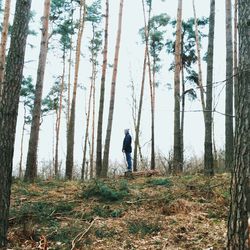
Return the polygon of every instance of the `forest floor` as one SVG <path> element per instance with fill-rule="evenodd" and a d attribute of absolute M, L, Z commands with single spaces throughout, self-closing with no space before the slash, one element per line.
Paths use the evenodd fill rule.
<path fill-rule="evenodd" d="M 38 181 L 34 184 L 29 184 L 18 181 L 14 181 L 12 188 L 11 208 L 9 221 L 10 225 L 8 237 L 9 241 L 8 249 L 48 249 L 65 249 L 152 249 L 214 249 L 225 249 L 226 239 L 227 216 L 229 204 L 229 186 L 230 178 L 228 174 L 219 174 L 212 178 L 207 178 L 200 175 L 187 175 L 170 177 L 160 176 L 109 179 L 109 180 L 80 182 L 74 181 L 61 181 L 57 180 L 45 181 Z"/>

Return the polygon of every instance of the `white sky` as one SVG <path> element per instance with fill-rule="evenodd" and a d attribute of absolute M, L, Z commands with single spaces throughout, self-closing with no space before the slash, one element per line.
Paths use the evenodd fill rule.
<path fill-rule="evenodd" d="M 122 35 L 117 81 L 116 96 L 110 154 L 111 161 L 123 161 L 121 149 L 124 128 L 130 128 L 133 136 L 133 126 L 130 103 L 131 103 L 131 91 L 128 86 L 130 83 L 130 69 L 134 81 L 137 85 L 137 95 L 139 99 L 139 90 L 141 81 L 143 57 L 144 49 L 137 31 L 143 26 L 143 18 L 141 4 L 141 0 L 124 0 L 124 5 Z M 167 156 L 173 144 L 173 90 L 169 90 L 165 85 L 170 82 L 173 86 L 173 72 L 168 71 L 169 63 L 173 60 L 163 49 L 162 56 L 164 64 L 158 77 L 161 83 L 156 92 L 156 119 L 155 123 L 156 145 L 156 152 L 159 151 Z M 220 81 L 225 79 L 225 13 L 223 0 L 217 0 L 216 5 L 215 51 L 214 64 L 214 81 Z M 185 113 L 185 154 L 187 158 L 196 155 L 200 156 L 203 152 L 204 134 L 204 129 L 202 113 Z M 39 22 L 43 8 L 43 1 L 33 0 L 32 8 L 36 13 L 35 21 L 32 25 L 39 35 L 36 37 L 29 37 L 28 41 L 37 47 L 31 50 L 28 46 L 26 54 L 26 61 L 34 60 L 34 62 L 26 64 L 24 72 L 25 76 L 32 75 L 35 81 L 37 67 L 40 41 Z M 81 165 L 82 153 L 83 135 L 85 131 L 86 120 L 83 114 L 85 107 L 87 93 L 79 89 L 77 95 L 77 111 L 75 145 L 75 158 L 76 164 Z M 39 149 L 39 161 L 52 159 L 53 135 L 53 126 L 52 115 L 48 118 L 45 117 L 41 127 Z M 109 47 L 109 63 L 113 65 L 113 60 L 117 25 L 117 21 L 119 4 L 119 0 L 110 0 L 110 24 Z M 61 66 L 57 57 L 50 51 L 48 57 L 45 76 L 44 96 L 46 95 L 53 82 L 53 76 L 57 75 L 61 73 Z M 143 107 L 142 124 L 141 128 L 142 132 L 141 141 L 142 145 L 149 141 L 151 136 L 150 123 L 150 100 L 148 86 L 145 91 L 145 95 Z M 80 69 L 79 82 L 87 83 L 90 76 L 90 64 L 87 59 L 89 55 L 87 50 L 89 33 L 87 25 L 83 36 L 82 49 L 83 47 Z M 172 18 L 176 18 L 177 4 L 177 0 L 167 0 L 163 2 L 160 0 L 153 0 L 153 14 L 168 13 Z M 224 143 L 224 116 L 215 113 L 215 137 L 218 147 L 223 147 Z M 20 148 L 20 138 L 22 122 L 22 107 L 20 105 L 14 161 L 14 167 L 19 160 Z M 209 17 L 209 9 L 210 1 L 200 0 L 196 0 L 196 11 L 198 17 L 205 16 Z M 105 138 L 108 110 L 111 79 L 112 69 L 109 69 L 106 84 L 106 94 L 104 131 L 103 138 Z M 60 157 L 65 163 L 66 151 L 65 119 L 62 124 L 59 152 L 60 150 Z M 183 0 L 183 19 L 193 17 L 192 0 Z M 187 102 L 186 107 L 187 110 L 194 110 L 201 109 L 199 100 L 192 102 Z M 218 111 L 224 112 L 224 91 L 222 91 L 217 108 Z M 143 147 L 143 152 L 145 156 L 150 156 L 150 142 Z M 24 159 L 26 159 L 27 148 L 29 136 L 26 132 L 25 141 Z M 97 88 L 96 103 L 99 103 L 99 94 L 98 87 L 100 83 L 100 76 L 97 80 Z M 205 83 L 206 73 L 206 66 L 203 62 L 203 78 Z M 217 96 L 223 85 L 216 88 Z M 205 42 L 203 48 L 203 54 L 207 49 L 207 45 Z M 92 2 L 87 0 L 87 3 Z"/>

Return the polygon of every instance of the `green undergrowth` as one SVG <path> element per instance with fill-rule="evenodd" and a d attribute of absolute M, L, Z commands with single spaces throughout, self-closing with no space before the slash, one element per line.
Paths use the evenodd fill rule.
<path fill-rule="evenodd" d="M 122 217 L 123 211 L 123 209 L 113 209 L 109 206 L 96 206 L 89 212 L 85 213 L 82 217 L 82 218 L 87 220 L 91 220 L 98 216 L 104 218 L 115 218 Z"/>
<path fill-rule="evenodd" d="M 82 193 L 82 197 L 86 199 L 88 199 L 94 197 L 98 198 L 101 201 L 107 201 L 109 202 L 120 201 L 127 197 L 129 193 L 129 190 L 127 181 L 123 180 L 121 180 L 121 181 L 117 183 L 116 182 L 110 183 L 112 182 L 107 183 L 101 182 L 103 181 L 95 181 L 89 184 L 87 187 L 83 187 Z"/>
<path fill-rule="evenodd" d="M 156 223 L 156 222 L 154 223 L 143 220 L 132 220 L 134 221 L 129 221 L 127 222 L 128 230 L 130 234 L 140 234 L 143 236 L 144 236 L 148 234 L 154 234 L 160 231 L 161 229 L 161 228 L 160 224 Z"/>
<path fill-rule="evenodd" d="M 32 184 L 15 181 L 12 187 L 12 197 L 10 215 L 10 235 L 16 237 L 10 240 L 12 250 L 17 246 L 21 249 L 31 249 L 24 244 L 33 244 L 31 237 L 23 232 L 26 227 L 25 223 L 29 220 L 32 228 L 37 236 L 39 242 L 39 236 L 45 235 L 48 240 L 50 249 L 71 249 L 71 245 L 76 236 L 82 233 L 84 237 L 76 244 L 76 249 L 116 249 L 122 244 L 123 249 L 158 249 L 163 249 L 165 245 L 164 240 L 168 239 L 170 249 L 190 249 L 190 245 L 195 247 L 191 249 L 207 249 L 207 242 L 212 242 L 211 246 L 219 247 L 215 249 L 223 249 L 223 238 L 226 222 L 230 195 L 229 190 L 230 179 L 228 175 L 223 174 L 208 178 L 198 174 L 196 175 L 136 177 L 132 179 L 123 178 L 102 180 L 94 180 L 82 182 L 76 181 L 62 181 L 58 180 L 44 181 L 39 180 Z M 214 235 L 222 241 L 214 240 Z M 203 233 L 207 235 L 207 239 L 203 237 Z M 198 243 L 192 239 L 200 239 Z M 179 232 L 179 228 L 186 228 Z"/>
<path fill-rule="evenodd" d="M 39 201 L 35 202 L 28 202 L 18 206 L 18 207 L 11 208 L 10 212 L 10 216 L 16 217 L 15 218 L 15 220 L 19 223 L 25 222 L 25 220 L 32 220 L 33 223 L 37 223 L 47 225 L 52 225 L 56 223 L 54 216 L 56 214 L 70 215 L 76 205 L 74 203 L 62 202 L 56 202 Z"/>
<path fill-rule="evenodd" d="M 171 187 L 173 184 L 171 180 L 167 178 L 152 178 L 146 181 L 146 183 L 150 186 L 160 186 Z"/>

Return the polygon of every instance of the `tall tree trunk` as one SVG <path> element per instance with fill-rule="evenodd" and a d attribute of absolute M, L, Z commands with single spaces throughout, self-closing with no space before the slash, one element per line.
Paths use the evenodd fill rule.
<path fill-rule="evenodd" d="M 153 171 L 155 168 L 155 164 L 154 137 L 154 129 L 155 103 L 155 97 L 154 99 L 155 93 L 155 69 L 154 71 L 155 65 L 153 65 L 153 77 L 152 74 L 151 60 L 149 50 L 148 38 L 146 37 L 144 38 L 148 39 L 146 40 L 146 44 L 147 60 L 148 64 L 149 84 L 150 89 L 151 109 L 151 160 L 150 167 Z M 148 34 L 144 34 L 148 36 L 149 36 L 149 33 L 150 29 L 149 24 L 152 7 L 152 1 L 149 5 L 149 12 L 148 25 L 147 30 Z M 146 27 L 145 18 L 145 14 L 144 15 L 144 24 Z M 145 10 L 144 8 L 144 14 L 145 12 Z"/>
<path fill-rule="evenodd" d="M 92 102 L 93 100 L 92 107 L 92 129 L 91 144 L 90 161 L 90 179 L 94 178 L 93 177 L 94 161 L 94 154 L 95 138 L 95 105 L 95 93 L 96 93 L 95 89 L 96 75 L 96 71 L 95 73 L 95 77 L 93 83 L 93 97 Z"/>
<path fill-rule="evenodd" d="M 175 46 L 175 64 L 174 85 L 174 101 L 175 99 L 174 106 L 174 156 L 173 160 L 174 164 L 174 172 L 177 173 L 182 171 L 183 165 L 182 158 L 183 160 L 181 149 L 181 139 L 180 118 L 180 82 L 181 60 L 181 34 L 182 12 L 182 0 L 178 0 L 177 21 L 176 39 Z"/>
<path fill-rule="evenodd" d="M 64 48 L 63 55 L 63 70 L 61 78 L 61 82 L 59 96 L 59 107 L 57 116 L 56 121 L 56 130 L 55 147 L 55 163 L 54 167 L 55 173 L 54 172 L 55 176 L 56 177 L 60 176 L 59 175 L 58 158 L 59 142 L 60 126 L 61 122 L 62 104 L 64 87 L 65 69 L 66 64 L 65 60 L 66 56 L 65 50 Z"/>
<path fill-rule="evenodd" d="M 201 101 L 203 114 L 204 118 L 204 123 L 205 121 L 205 111 L 206 107 L 205 104 L 204 91 L 202 77 L 201 57 L 201 50 L 199 41 L 199 37 L 198 26 L 196 12 L 194 0 L 193 1 L 193 9 L 194 15 L 195 27 L 195 31 L 196 49 L 197 53 L 198 71 L 198 84 L 200 91 Z"/>
<path fill-rule="evenodd" d="M 135 139 L 134 148 L 133 167 L 133 171 L 136 172 L 137 170 L 137 152 L 138 148 L 140 151 L 139 140 L 140 126 L 142 110 L 143 99 L 144 93 L 145 80 L 147 61 L 147 50 L 148 46 L 146 44 L 145 46 L 144 56 L 143 67 L 142 78 L 140 96 L 139 105 L 138 110 L 136 123 L 135 128 Z M 147 37 L 148 36 L 147 33 L 149 32 L 145 32 L 145 34 L 146 40 L 148 40 Z M 144 0 L 142 0 L 142 1 L 144 5 Z M 147 30 L 146 26 L 145 28 L 145 31 Z M 147 41 L 145 42 L 148 43 Z M 144 12 L 145 13 L 145 9 Z M 145 14 L 143 15 L 145 16 Z"/>
<path fill-rule="evenodd" d="M 137 170 L 137 152 L 139 145 L 139 140 L 140 126 L 142 110 L 143 97 L 144 93 L 145 79 L 146 70 L 147 60 L 147 49 L 145 45 L 144 59 L 143 64 L 143 69 L 141 86 L 140 97 L 138 110 L 136 123 L 135 128 L 135 136 L 134 149 L 133 166 L 133 171 L 136 172 Z"/>
<path fill-rule="evenodd" d="M 37 155 L 39 135 L 40 124 L 41 108 L 42 94 L 44 77 L 46 62 L 48 47 L 48 28 L 49 24 L 50 4 L 50 0 L 44 0 L 44 10 L 43 17 L 42 32 L 40 48 L 39 62 L 38 66 L 37 75 L 36 88 L 35 93 L 34 108 L 32 114 L 32 119 L 30 136 L 29 143 L 27 158 L 25 176 L 25 180 L 33 181 L 37 176 Z"/>
<path fill-rule="evenodd" d="M 71 71 L 72 61 L 71 63 L 72 59 L 72 36 L 71 34 L 70 43 L 70 49 L 68 63 L 68 75 L 67 92 L 68 96 L 67 97 L 67 130 L 68 130 L 70 115 L 70 108 L 71 92 Z"/>
<path fill-rule="evenodd" d="M 87 147 L 88 138 L 89 134 L 89 127 L 90 117 L 91 105 L 92 95 L 94 84 L 94 74 L 95 66 L 93 62 L 92 68 L 92 72 L 91 83 L 89 97 L 88 102 L 87 119 L 86 124 L 86 128 L 84 144 L 83 155 L 82 168 L 82 172 L 81 179 L 84 180 L 86 159 Z"/>
<path fill-rule="evenodd" d="M 155 116 L 155 83 L 156 85 L 155 74 L 156 73 L 155 70 L 156 64 L 155 60 L 153 60 L 153 64 L 152 81 L 151 79 L 149 80 L 150 84 L 150 88 L 151 104 L 151 160 L 150 169 L 153 170 L 155 169 L 155 138 L 154 134 Z M 149 79 L 151 76 L 151 71 L 149 66 L 149 75 L 150 73 Z"/>
<path fill-rule="evenodd" d="M 76 49 L 75 62 L 74 82 L 73 87 L 73 93 L 71 105 L 71 109 L 69 122 L 67 134 L 67 145 L 66 166 L 66 171 L 65 175 L 66 179 L 72 179 L 73 171 L 73 166 L 74 162 L 73 158 L 74 150 L 74 142 L 75 120 L 75 115 L 76 97 L 78 80 L 79 66 L 80 62 L 81 46 L 82 37 L 83 33 L 85 16 L 86 12 L 85 0 L 81 0 L 80 3 L 80 15 L 79 28 L 78 32 Z"/>
<path fill-rule="evenodd" d="M 104 42 L 103 57 L 102 71 L 101 82 L 100 96 L 99 103 L 98 124 L 97 131 L 96 160 L 96 176 L 100 178 L 102 167 L 102 137 L 103 117 L 104 106 L 105 88 L 105 83 L 107 66 L 107 62 L 108 44 L 108 37 L 109 7 L 109 0 L 106 0 L 106 4 L 105 23 Z"/>
<path fill-rule="evenodd" d="M 250 248 L 248 224 L 248 218 L 250 218 L 250 131 L 250 81 L 249 83 L 250 75 L 249 67 L 250 49 L 250 27 L 249 23 L 250 11 L 250 0 L 239 0 L 239 23 L 238 27 L 239 31 L 239 47 L 238 90 L 237 94 L 241 98 L 237 98 L 238 102 L 236 105 L 237 109 L 235 113 L 238 126 L 236 127 L 235 134 L 235 142 L 234 157 L 231 186 L 231 197 L 228 230 L 228 240 L 227 249 L 234 250 L 232 249 L 246 250 Z"/>
<path fill-rule="evenodd" d="M 181 134 L 181 152 L 182 152 L 181 156 L 182 156 L 181 160 L 183 163 L 184 159 L 184 129 L 185 107 L 185 80 L 184 71 L 184 67 L 183 63 L 181 63 L 182 67 L 181 68 L 182 86 L 182 99 L 181 97 L 182 102 L 181 119 L 181 128 L 180 126 Z M 183 38 L 182 41 L 182 53 L 180 54 L 183 54 Z"/>
<path fill-rule="evenodd" d="M 23 176 L 21 175 L 23 175 L 22 171 L 24 170 L 22 170 L 23 158 L 23 144 L 24 140 L 25 124 L 26 124 L 25 120 L 26 114 L 26 109 L 24 104 L 24 119 L 22 127 L 21 142 L 20 153 L 19 168 L 19 176 L 20 180 Z"/>
<path fill-rule="evenodd" d="M 205 122 L 205 132 L 204 155 L 204 171 L 205 175 L 210 175 L 210 176 L 214 175 L 213 159 L 212 140 L 212 105 L 213 83 L 213 65 L 214 43 L 214 36 L 215 14 L 215 0 L 210 0 L 210 6 L 209 29 L 208 47 L 207 62 L 207 84 L 206 99 Z"/>
<path fill-rule="evenodd" d="M 226 90 L 225 111 L 225 115 L 226 113 L 225 120 L 225 165 L 228 170 L 232 169 L 233 155 L 233 100 L 233 53 L 232 30 L 232 17 L 231 0 L 225 0 L 226 2 Z"/>
<path fill-rule="evenodd" d="M 109 162 L 109 156 L 110 144 L 112 128 L 113 118 L 114 109 L 115 95 L 116 80 L 117 76 L 118 64 L 120 45 L 121 35 L 122 22 L 123 4 L 124 0 L 120 0 L 120 5 L 118 22 L 118 26 L 116 42 L 115 52 L 113 72 L 112 78 L 112 82 L 110 98 L 109 110 L 108 123 L 107 127 L 105 143 L 102 169 L 101 176 L 103 177 L 107 177 L 108 168 Z"/>
<path fill-rule="evenodd" d="M 6 46 L 8 34 L 9 22 L 10 8 L 11 0 L 5 0 L 4 18 L 3 20 L 2 31 L 0 49 L 0 101 L 1 99 L 2 91 L 4 78 L 5 68 L 6 49 Z"/>
<path fill-rule="evenodd" d="M 0 102 L 0 248 L 5 246 L 7 243 L 8 220 L 10 203 L 11 187 L 13 160 L 16 126 L 18 111 L 20 92 L 22 80 L 25 53 L 26 41 L 28 33 L 28 25 L 30 17 L 31 0 L 17 0 L 11 38 L 9 51 L 7 56 L 6 71 L 4 81 L 4 86 L 2 94 L 2 99 Z"/>
<path fill-rule="evenodd" d="M 144 23 L 145 41 L 145 45 L 144 58 L 143 65 L 142 78 L 141 87 L 139 104 L 137 118 L 135 129 L 135 141 L 134 148 L 133 167 L 133 171 L 136 172 L 137 170 L 137 150 L 139 147 L 139 151 L 140 151 L 139 140 L 140 126 L 142 110 L 143 98 L 144 93 L 145 79 L 147 62 L 147 58 L 149 53 L 148 49 L 149 25 L 150 16 L 151 12 L 151 7 L 149 10 L 149 14 L 148 21 L 146 20 L 146 16 L 145 5 L 144 0 L 142 0 L 142 4 L 144 19 Z M 142 154 L 140 153 L 141 157 L 142 160 Z"/>
<path fill-rule="evenodd" d="M 237 55 L 238 47 L 238 0 L 235 0 L 234 5 L 234 49 L 233 53 L 234 63 L 233 69 L 234 73 L 234 107 L 235 111 L 237 108 L 236 104 L 237 106 L 238 101 L 237 99 L 238 95 L 237 91 L 238 87 L 237 80 L 238 82 L 238 53 Z M 237 127 L 237 121 L 235 118 L 235 127 Z"/>

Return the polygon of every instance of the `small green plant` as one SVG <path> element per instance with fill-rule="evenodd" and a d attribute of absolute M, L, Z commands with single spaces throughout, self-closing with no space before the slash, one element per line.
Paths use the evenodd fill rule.
<path fill-rule="evenodd" d="M 129 190 L 128 189 L 127 184 L 123 183 L 120 183 L 120 187 L 118 188 L 110 186 L 102 182 L 98 181 L 96 181 L 96 182 L 83 191 L 83 197 L 87 198 L 87 199 L 91 197 L 97 197 L 104 201 L 117 201 L 121 200 L 128 195 Z"/>
<path fill-rule="evenodd" d="M 61 202 L 59 202 L 55 204 L 55 209 L 54 209 L 56 213 L 68 213 L 72 211 L 76 205 L 75 203 Z"/>
<path fill-rule="evenodd" d="M 141 233 L 143 236 L 147 234 L 151 234 L 159 232 L 161 229 L 160 225 L 156 223 L 149 223 L 145 221 L 141 220 L 143 221 L 134 220 L 136 221 L 129 221 L 128 223 L 128 227 L 129 233 L 134 234 L 136 234 Z"/>
<path fill-rule="evenodd" d="M 159 178 L 155 179 L 150 179 L 146 182 L 151 186 L 162 186 L 171 187 L 173 185 L 171 180 L 170 180 L 166 178 Z"/>
<path fill-rule="evenodd" d="M 120 209 L 112 210 L 111 210 L 109 206 L 105 206 L 101 207 L 102 206 L 95 206 L 92 211 L 84 214 L 83 217 L 83 219 L 90 220 L 97 216 L 105 218 L 111 217 L 114 218 L 121 217 L 123 212 L 124 211 Z"/>
<path fill-rule="evenodd" d="M 80 227 L 72 226 L 68 226 L 70 227 L 66 227 L 58 228 L 58 231 L 57 229 L 55 234 L 54 232 L 48 239 L 51 240 L 68 244 L 71 243 L 73 237 L 74 238 L 82 229 Z"/>
<path fill-rule="evenodd" d="M 95 236 L 102 239 L 103 238 L 113 237 L 116 233 L 115 230 L 111 229 L 109 229 L 105 226 L 102 227 L 95 230 Z"/>

